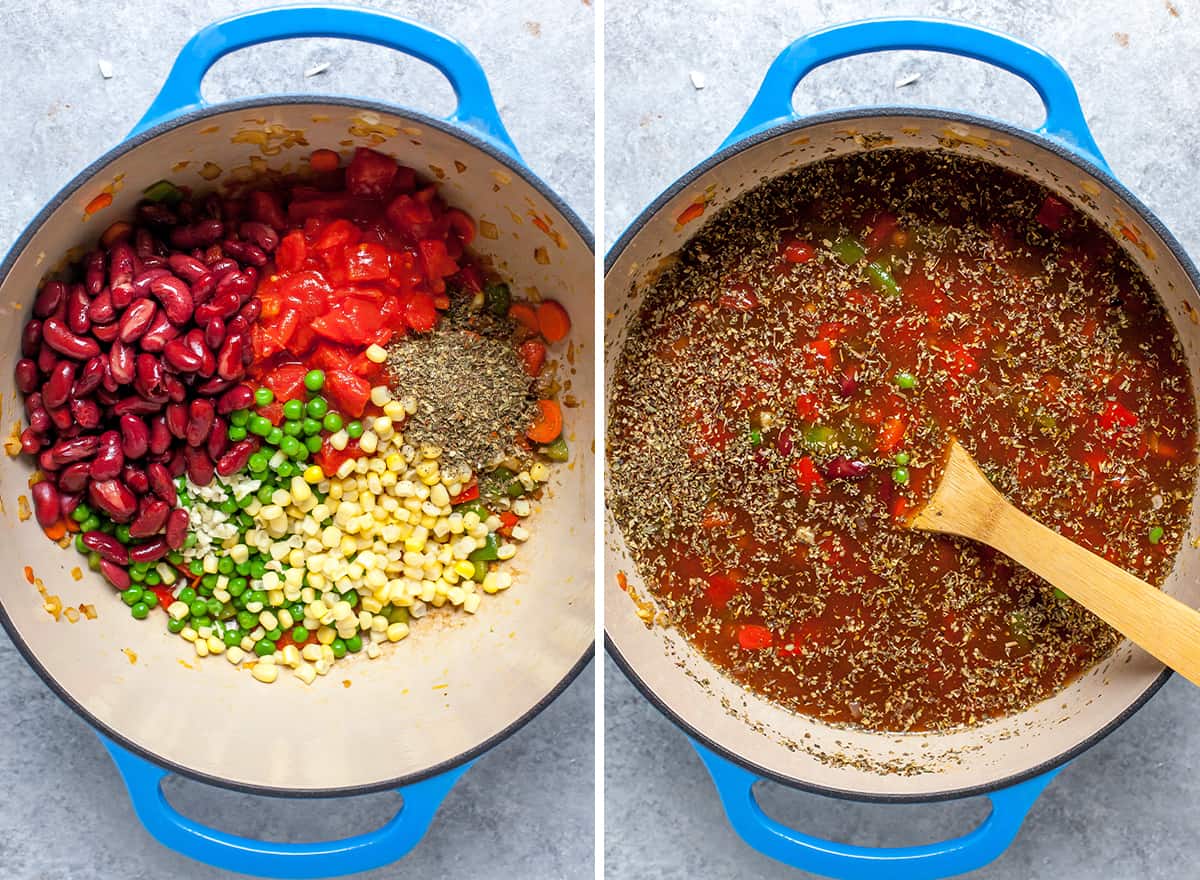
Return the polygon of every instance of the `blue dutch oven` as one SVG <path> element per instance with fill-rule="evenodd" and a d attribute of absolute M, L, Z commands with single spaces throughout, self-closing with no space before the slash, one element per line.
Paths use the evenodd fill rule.
<path fill-rule="evenodd" d="M 37 591 L 20 577 L 0 581 L 0 620 L 20 652 L 52 689 L 98 731 L 127 784 L 136 812 L 152 836 L 180 853 L 224 869 L 273 877 L 325 877 L 369 869 L 400 859 L 423 837 L 443 797 L 477 757 L 522 726 L 568 685 L 590 658 L 593 640 L 592 583 L 593 469 L 583 455 L 557 476 L 521 559 L 513 589 L 489 599 L 473 620 L 428 617 L 412 636 L 373 661 L 355 658 L 309 688 L 289 676 L 267 688 L 219 660 L 196 663 L 187 643 L 132 617 L 98 575 L 68 576 L 80 558 L 47 542 L 31 519 L 19 521 L 17 497 L 28 491 L 29 461 L 5 457 L 0 473 L 5 523 L 0 562 L 11 573 L 29 565 L 66 607 L 90 602 L 99 616 L 70 626 L 48 614 Z M 0 395 L 19 401 L 12 379 L 20 332 L 39 282 L 63 253 L 91 248 L 110 222 L 131 217 L 144 187 L 165 177 L 201 192 L 271 170 L 298 171 L 312 149 L 329 148 L 347 155 L 358 145 L 371 146 L 438 180 L 442 196 L 480 221 L 477 248 L 490 263 L 524 289 L 534 288 L 565 303 L 573 318 L 572 341 L 581 352 L 591 351 L 594 278 L 592 240 L 583 223 L 523 162 L 500 120 L 481 66 L 468 50 L 450 38 L 408 20 L 360 9 L 301 6 L 252 12 L 208 26 L 186 44 L 155 101 L 129 137 L 77 176 L 36 217 L 0 266 L 2 301 L 24 306 L 0 327 L 11 362 L 0 368 Z M 199 91 L 204 73 L 226 53 L 265 42 L 298 37 L 338 37 L 380 44 L 433 65 L 449 80 L 457 97 L 457 110 L 446 119 L 360 99 L 274 96 L 206 106 Z M 179 814 L 163 797 L 161 782 L 171 772 L 244 792 L 292 797 L 343 796 L 398 788 L 404 800 L 398 815 L 377 831 L 344 840 L 296 845 L 256 841 L 207 828 Z M 591 357 L 575 362 L 571 389 L 582 405 L 567 411 L 566 435 L 576 450 L 591 447 L 593 416 Z M 112 205 L 91 215 L 84 208 L 103 192 L 112 195 Z"/>
<path fill-rule="evenodd" d="M 646 626 L 613 577 L 606 581 L 606 633 L 609 652 L 643 694 L 685 731 L 708 769 L 733 828 L 750 846 L 775 859 L 817 874 L 852 880 L 877 876 L 921 880 L 952 876 L 988 864 L 1010 845 L 1035 799 L 1069 760 L 1116 728 L 1160 688 L 1170 673 L 1129 642 L 1055 697 L 1014 716 L 951 733 L 885 734 L 835 727 L 784 710 L 734 684 L 671 629 Z M 1038 49 L 1000 33 L 961 23 L 922 19 L 880 19 L 835 26 L 798 39 L 775 59 L 747 112 L 716 153 L 676 182 L 636 219 L 609 253 L 606 268 L 606 383 L 611 383 L 628 327 L 659 270 L 703 224 L 687 221 L 701 209 L 705 218 L 765 180 L 822 159 L 869 149 L 952 151 L 1002 166 L 1044 185 L 1112 232 L 1156 286 L 1183 343 L 1195 387 L 1200 387 L 1200 335 L 1196 269 L 1158 219 L 1113 177 L 1088 130 L 1074 87 L 1062 67 Z M 794 88 L 811 70 L 836 59 L 885 50 L 930 50 L 966 56 L 1007 70 L 1034 86 L 1046 109 L 1045 124 L 1032 131 L 968 113 L 898 107 L 872 107 L 798 117 L 791 106 Z M 757 803 L 751 786 L 762 778 L 829 796 L 875 802 L 918 802 L 986 795 L 993 806 L 987 820 L 966 836 L 926 846 L 872 849 L 818 839 L 768 818 Z M 1194 606 L 1200 603 L 1200 570 L 1187 540 L 1163 589 Z M 628 592 L 642 596 L 645 588 L 611 515 L 607 518 L 606 572 L 625 572 Z"/>

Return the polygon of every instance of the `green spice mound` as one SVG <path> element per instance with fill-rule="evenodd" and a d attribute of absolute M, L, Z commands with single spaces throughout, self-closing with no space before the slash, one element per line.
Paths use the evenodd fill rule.
<path fill-rule="evenodd" d="M 404 424 L 405 440 L 415 446 L 429 445 L 442 448 L 443 458 L 481 473 L 504 459 L 522 458 L 528 453 L 521 443 L 525 431 L 536 419 L 535 380 L 526 374 L 512 345 L 504 340 L 481 336 L 470 331 L 442 328 L 430 334 L 409 336 L 390 346 L 387 364 L 393 390 L 400 398 L 411 394 L 417 398 L 417 409 Z"/>

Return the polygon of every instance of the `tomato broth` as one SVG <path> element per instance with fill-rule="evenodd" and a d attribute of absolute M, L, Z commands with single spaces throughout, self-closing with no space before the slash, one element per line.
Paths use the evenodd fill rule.
<path fill-rule="evenodd" d="M 722 210 L 685 246 L 647 295 L 621 356 L 610 412 L 610 504 L 639 570 L 669 620 L 713 663 L 744 686 L 796 711 L 834 722 L 890 731 L 950 728 L 1020 711 L 1058 691 L 1114 650 L 1119 635 L 1021 566 L 973 542 L 905 530 L 901 521 L 928 492 L 948 436 L 956 436 L 1010 501 L 1056 530 L 1154 584 L 1162 584 L 1187 528 L 1195 469 L 1197 425 L 1193 393 L 1178 339 L 1147 279 L 1104 231 L 1050 191 L 994 165 L 950 154 L 894 149 L 824 160 L 762 185 Z"/>

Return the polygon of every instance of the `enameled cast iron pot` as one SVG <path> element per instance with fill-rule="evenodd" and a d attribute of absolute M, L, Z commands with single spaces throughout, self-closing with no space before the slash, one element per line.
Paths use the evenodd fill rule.
<path fill-rule="evenodd" d="M 4 457 L 0 475 L 5 531 L 0 543 L 0 620 L 23 655 L 54 691 L 98 730 L 122 773 L 139 817 L 156 838 L 186 855 L 229 870 L 271 876 L 322 877 L 368 869 L 400 858 L 420 840 L 444 795 L 475 758 L 519 728 L 563 690 L 589 658 L 593 642 L 592 554 L 594 474 L 587 451 L 592 447 L 593 255 L 591 235 L 578 217 L 525 166 L 499 118 L 482 69 L 468 50 L 450 38 L 403 19 L 364 10 L 312 6 L 259 11 L 219 22 L 201 31 L 183 49 L 156 101 L 128 139 L 79 174 L 34 219 L 0 267 L 1 338 L 8 358 L 0 368 L 0 394 L 9 413 L 21 412 L 12 374 L 21 331 L 40 280 L 69 248 L 90 248 L 110 221 L 130 216 L 145 186 L 165 177 L 203 191 L 252 171 L 252 164 L 295 169 L 313 148 L 348 152 L 347 140 L 386 152 L 438 181 L 446 201 L 495 226 L 499 234 L 475 240 L 479 251 L 516 284 L 562 300 L 573 318 L 572 341 L 578 353 L 569 380 L 582 406 L 566 410 L 566 436 L 578 454 L 570 467 L 560 468 L 515 565 L 514 588 L 489 598 L 475 619 L 430 615 L 412 637 L 373 661 L 355 659 L 309 688 L 289 675 L 268 688 L 220 661 L 195 663 L 189 645 L 157 626 L 132 619 L 97 574 L 75 581 L 67 574 L 82 558 L 47 541 L 33 519 L 18 521 L 18 495 L 28 494 L 31 461 Z M 224 54 L 259 43 L 294 37 L 340 37 L 384 45 L 432 64 L 450 81 L 459 103 L 447 120 L 388 105 L 341 98 L 269 97 L 206 107 L 198 91 L 205 72 Z M 399 788 L 405 800 L 399 815 L 378 831 L 343 841 L 297 845 L 253 841 L 205 828 L 178 814 L 164 799 L 159 785 L 168 772 L 251 793 L 297 796 L 346 795 Z M 93 603 L 99 619 L 55 622 L 20 572 L 27 564 L 67 606 Z M 84 206 L 106 189 L 114 194 L 112 206 L 85 220 Z"/>
<path fill-rule="evenodd" d="M 673 630 L 644 625 L 614 575 L 624 571 L 631 591 L 644 595 L 644 587 L 610 513 L 606 520 L 605 591 L 608 650 L 646 697 L 688 733 L 709 770 L 734 828 L 753 848 L 797 867 L 834 877 L 942 878 L 987 864 L 1009 846 L 1031 804 L 1061 766 L 1117 727 L 1162 687 L 1170 672 L 1129 642 L 1063 692 L 1017 715 L 951 734 L 885 734 L 833 727 L 786 711 L 742 689 L 707 662 Z M 1153 282 L 1182 340 L 1194 387 L 1200 387 L 1200 300 L 1195 267 L 1160 221 L 1112 176 L 1087 129 L 1073 84 L 1058 63 L 1035 48 L 989 30 L 946 21 L 885 19 L 853 23 L 816 32 L 793 43 L 775 60 L 747 113 L 717 153 L 676 182 L 635 220 L 606 258 L 606 382 L 609 387 L 631 321 L 663 261 L 679 250 L 703 223 L 679 224 L 676 219 L 690 206 L 704 200 L 706 217 L 761 182 L 823 158 L 869 149 L 908 148 L 951 151 L 995 163 L 1043 184 L 1109 230 Z M 790 99 L 798 82 L 821 63 L 868 52 L 903 49 L 942 51 L 986 61 L 1021 77 L 1035 87 L 1047 110 L 1045 125 L 1033 132 L 969 114 L 890 107 L 859 109 L 797 118 Z M 871 801 L 915 802 L 987 794 L 993 803 L 989 819 L 965 837 L 929 846 L 877 850 L 844 845 L 805 836 L 766 817 L 750 788 L 760 777 L 827 795 Z M 1164 589 L 1192 606 L 1200 604 L 1200 556 L 1191 545 L 1200 512 L 1193 508 L 1191 527 Z"/>

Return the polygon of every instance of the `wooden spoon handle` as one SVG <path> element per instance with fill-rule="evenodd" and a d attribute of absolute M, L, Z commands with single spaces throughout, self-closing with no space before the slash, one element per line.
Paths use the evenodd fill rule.
<path fill-rule="evenodd" d="M 1054 585 L 1161 661 L 1195 684 L 1200 685 L 1200 613 L 1151 585 L 1039 523 L 1008 503 L 992 508 L 994 523 L 986 535 L 970 535 L 1002 552 Z"/>

